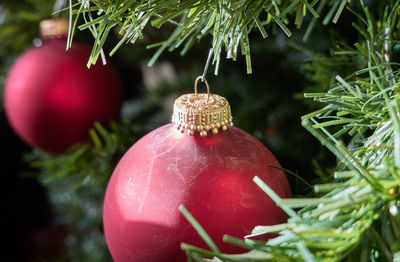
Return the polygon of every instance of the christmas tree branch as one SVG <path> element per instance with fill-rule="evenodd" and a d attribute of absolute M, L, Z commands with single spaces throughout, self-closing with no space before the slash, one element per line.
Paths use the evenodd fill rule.
<path fill-rule="evenodd" d="M 359 68 L 344 77 L 336 75 L 332 84 L 327 92 L 309 93 L 304 95 L 327 106 L 303 117 L 303 125 L 312 134 L 341 161 L 330 183 L 315 186 L 322 194 L 316 198 L 282 199 L 278 196 L 259 178 L 254 178 L 255 183 L 290 216 L 286 224 L 256 227 L 251 234 L 240 240 L 225 237 L 224 240 L 254 251 L 262 252 L 265 257 L 259 258 L 248 253 L 242 254 L 250 257 L 247 261 L 283 261 L 282 256 L 288 261 L 338 261 L 344 259 L 348 261 L 376 261 L 378 257 L 384 261 L 392 261 L 400 258 L 399 212 L 398 207 L 400 179 L 400 148 L 399 93 L 398 86 L 400 78 L 398 70 L 400 64 L 390 61 L 390 51 L 395 43 L 394 39 L 399 21 L 399 0 L 388 3 L 379 24 L 365 7 L 363 16 L 353 27 L 359 32 L 361 40 L 352 47 L 345 46 L 333 56 L 354 56 L 344 61 L 351 63 L 358 61 Z M 187 254 L 210 258 L 214 256 L 223 261 L 232 261 L 224 255 L 210 254 L 186 247 Z M 278 234 L 277 237 L 261 243 L 251 240 L 252 237 L 271 233 Z M 324 65 L 329 68 L 339 64 Z M 324 69 L 313 67 L 316 71 Z"/>
<path fill-rule="evenodd" d="M 181 55 L 185 55 L 194 44 L 210 33 L 213 37 L 213 58 L 212 62 L 216 67 L 215 73 L 217 74 L 223 48 L 226 52 L 226 58 L 236 60 L 239 52 L 246 57 L 247 72 L 251 73 L 251 63 L 249 34 L 253 29 L 257 29 L 265 39 L 268 34 L 265 26 L 280 27 L 287 36 L 291 36 L 293 32 L 287 27 L 289 14 L 295 13 L 295 24 L 300 27 L 305 16 L 308 12 L 315 18 L 319 18 L 319 14 L 327 5 L 327 0 L 301 0 L 287 1 L 266 0 L 246 1 L 221 0 L 181 1 L 176 0 L 124 1 L 79 0 L 74 3 L 70 2 L 70 15 L 74 14 L 76 16 L 74 20 L 70 17 L 71 28 L 75 28 L 77 19 L 82 14 L 85 23 L 77 27 L 81 30 L 89 29 L 95 39 L 92 55 L 89 60 L 88 65 L 94 64 L 102 53 L 102 48 L 111 28 L 116 28 L 122 38 L 109 55 L 113 55 L 123 43 L 134 43 L 139 39 L 143 39 L 143 31 L 147 25 L 159 29 L 167 24 L 174 26 L 175 30 L 166 41 L 148 46 L 150 48 L 155 47 L 159 48 L 148 64 L 152 66 L 164 50 L 172 51 L 182 46 Z M 337 21 L 347 1 L 337 1 L 329 0 L 331 9 L 324 21 Z M 308 38 L 313 27 L 311 24 L 304 39 Z M 96 13 L 96 17 L 92 17 L 92 12 Z M 79 8 L 75 6 L 79 3 Z"/>

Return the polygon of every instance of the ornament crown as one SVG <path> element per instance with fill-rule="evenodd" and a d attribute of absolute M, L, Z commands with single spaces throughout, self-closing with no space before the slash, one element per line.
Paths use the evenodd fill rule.
<path fill-rule="evenodd" d="M 230 105 L 225 98 L 215 94 L 210 94 L 210 89 L 207 81 L 200 76 L 195 80 L 195 93 L 185 94 L 175 100 L 172 118 L 172 122 L 182 133 L 186 130 L 189 135 L 194 135 L 196 131 L 202 136 L 206 136 L 210 130 L 213 134 L 217 134 L 220 127 L 224 132 L 228 127 L 233 125 Z M 207 93 L 198 94 L 197 89 L 197 85 L 199 80 L 205 83 L 207 89 Z"/>
<path fill-rule="evenodd" d="M 56 38 L 60 38 L 68 36 L 69 28 L 69 23 L 67 20 L 60 18 L 56 18 L 58 19 L 50 19 L 44 20 L 40 22 L 40 32 L 43 39 Z"/>

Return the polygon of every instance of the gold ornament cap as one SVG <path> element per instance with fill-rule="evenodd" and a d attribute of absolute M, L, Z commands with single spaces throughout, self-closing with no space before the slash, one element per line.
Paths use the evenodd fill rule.
<path fill-rule="evenodd" d="M 57 18 L 55 19 L 50 19 L 44 20 L 40 22 L 40 32 L 43 39 L 58 38 L 60 38 L 68 36 L 69 28 L 69 22 L 66 20 L 61 18 Z"/>
<path fill-rule="evenodd" d="M 228 102 L 225 98 L 215 94 L 210 94 L 210 89 L 207 81 L 200 76 L 196 79 L 194 88 L 196 93 L 184 94 L 175 100 L 172 118 L 172 122 L 182 133 L 186 131 L 189 135 L 193 135 L 197 132 L 202 136 L 206 136 L 210 130 L 213 134 L 217 134 L 221 128 L 224 132 L 229 126 L 233 126 L 230 106 Z M 197 89 L 197 85 L 199 80 L 205 83 L 207 89 L 207 93 L 198 94 Z"/>

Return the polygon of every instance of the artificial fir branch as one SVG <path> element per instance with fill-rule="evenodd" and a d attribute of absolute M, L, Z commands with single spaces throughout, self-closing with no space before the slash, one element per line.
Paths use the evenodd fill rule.
<path fill-rule="evenodd" d="M 310 132 L 341 161 L 332 183 L 326 184 L 327 193 L 319 198 L 301 199 L 281 199 L 261 180 L 255 177 L 255 181 L 290 217 L 286 224 L 256 227 L 251 234 L 243 240 L 235 240 L 225 237 L 227 241 L 260 253 L 246 253 L 241 261 L 398 261 L 400 257 L 399 213 L 398 208 L 400 173 L 400 133 L 398 85 L 400 80 L 398 71 L 399 63 L 391 62 L 389 55 L 395 42 L 395 33 L 398 29 L 400 1 L 389 1 L 383 14 L 383 19 L 378 23 L 365 7 L 364 15 L 354 26 L 360 35 L 360 41 L 351 48 L 339 51 L 336 55 L 354 56 L 349 61 L 359 60 L 366 67 L 353 72 L 346 77 L 338 75 L 327 92 L 311 93 L 304 95 L 326 105 L 321 109 L 303 117 L 303 125 Z M 236 261 L 227 255 L 198 249 L 183 244 L 182 247 L 189 256 L 204 258 L 218 257 L 214 261 Z M 280 235 L 261 244 L 257 241 L 252 241 L 250 237 L 273 233 Z M 303 208 L 294 213 L 293 208 Z M 347 141 L 347 146 L 341 141 Z"/>
<path fill-rule="evenodd" d="M 38 168 L 42 182 L 46 186 L 58 217 L 59 222 L 68 225 L 68 239 L 73 240 L 65 242 L 68 261 L 110 261 L 103 235 L 99 229 L 102 224 L 102 208 L 101 201 L 104 197 L 104 190 L 114 167 L 129 145 L 137 138 L 128 123 L 124 124 L 112 123 L 109 131 L 96 122 L 95 127 L 90 130 L 93 144 L 76 145 L 63 155 L 55 156 L 37 150 L 26 156 L 33 167 Z"/>
<path fill-rule="evenodd" d="M 169 23 L 177 28 L 166 41 L 148 46 L 159 48 L 150 61 L 149 65 L 153 64 L 165 49 L 171 51 L 182 46 L 181 55 L 185 55 L 190 48 L 208 34 L 213 35 L 213 63 L 216 67 L 216 75 L 223 48 L 226 52 L 226 58 L 236 60 L 239 52 L 246 57 L 247 72 L 251 73 L 250 43 L 248 34 L 256 27 L 263 37 L 267 37 L 268 33 L 264 26 L 279 26 L 287 36 L 291 36 L 292 32 L 287 26 L 289 20 L 288 17 L 291 13 L 295 13 L 295 24 L 300 27 L 304 17 L 308 12 L 315 18 L 319 17 L 319 13 L 326 7 L 328 2 L 330 10 L 324 20 L 337 22 L 347 2 L 346 0 L 339 1 L 331 0 L 283 0 L 279 1 L 273 0 L 255 0 L 251 1 L 243 0 L 221 0 L 222 7 L 220 11 L 219 0 L 184 1 L 174 0 L 128 1 L 76 0 L 73 4 L 70 0 L 70 13 L 75 15 L 74 19 L 70 15 L 70 25 L 75 28 L 78 17 L 82 15 L 85 23 L 77 27 L 81 30 L 89 29 L 95 39 L 92 54 L 87 65 L 95 64 L 98 58 L 102 53 L 102 48 L 112 28 L 117 28 L 122 37 L 120 41 L 110 53 L 111 56 L 123 43 L 134 43 L 139 39 L 143 39 L 143 31 L 148 24 L 158 29 Z M 311 24 L 304 39 L 309 37 L 313 24 Z M 96 12 L 96 18 L 91 14 Z"/>

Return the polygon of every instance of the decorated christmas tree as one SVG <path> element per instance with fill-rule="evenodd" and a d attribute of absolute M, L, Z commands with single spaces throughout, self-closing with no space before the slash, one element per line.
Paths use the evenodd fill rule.
<path fill-rule="evenodd" d="M 399 28 L 400 0 L 331 0 L 183 1 L 169 0 L 131 1 L 24 1 L 0 3 L 0 82 L 2 86 L 3 166 L 7 197 L 5 221 L 8 244 L 20 250 L 5 261 L 352 261 L 400 261 L 398 194 L 400 179 L 400 128 L 398 90 L 400 57 Z"/>

